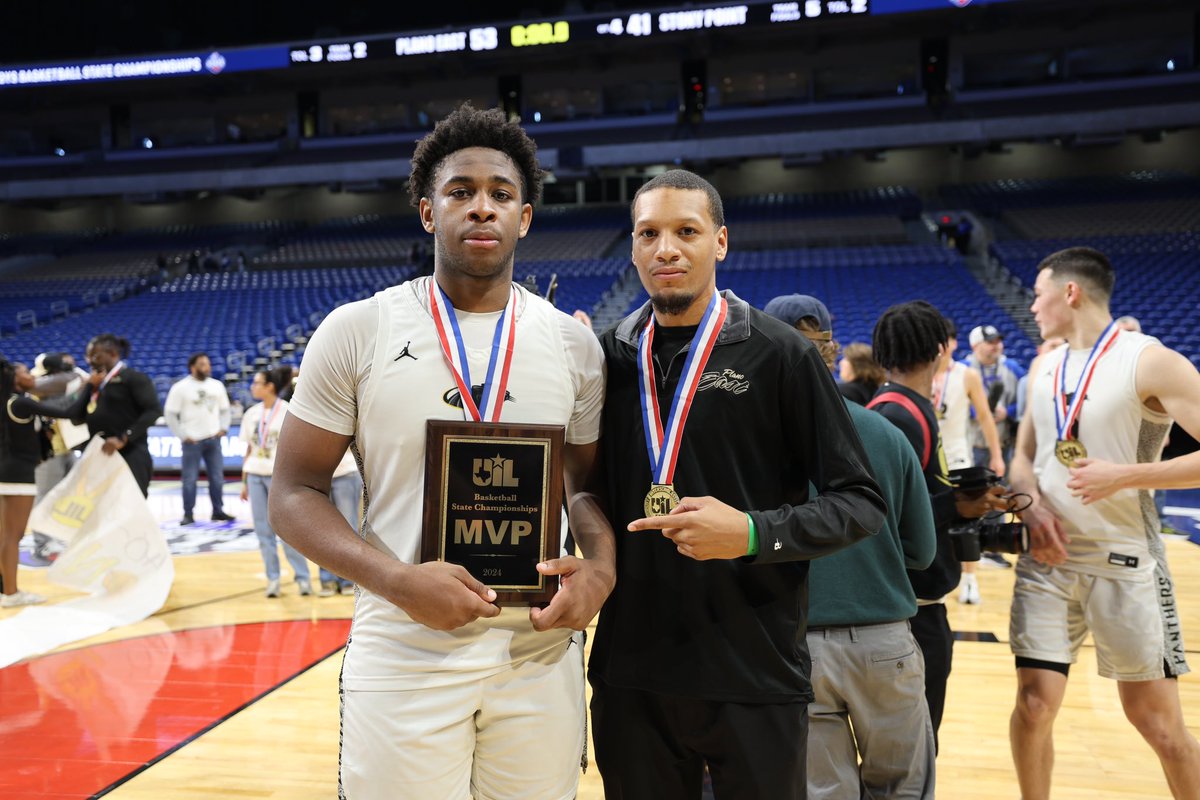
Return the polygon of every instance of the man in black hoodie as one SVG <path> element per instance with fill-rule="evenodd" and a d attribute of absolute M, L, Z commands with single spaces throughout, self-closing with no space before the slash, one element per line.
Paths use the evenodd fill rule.
<path fill-rule="evenodd" d="M 715 264 L 726 256 L 727 238 L 720 198 L 711 185 L 688 171 L 672 170 L 643 185 L 633 202 L 633 260 L 652 300 L 602 337 L 608 369 L 602 444 L 610 513 L 618 541 L 616 588 L 602 610 L 589 668 L 597 761 L 609 800 L 699 798 L 706 763 L 717 797 L 788 799 L 804 797 L 809 663 L 805 640 L 808 561 L 874 534 L 883 523 L 884 503 L 835 385 L 816 348 L 795 330 L 716 287 Z"/>

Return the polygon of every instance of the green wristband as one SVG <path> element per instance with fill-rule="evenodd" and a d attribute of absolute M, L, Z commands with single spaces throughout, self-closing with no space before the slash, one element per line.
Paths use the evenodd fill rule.
<path fill-rule="evenodd" d="M 754 556 L 758 554 L 759 549 L 759 545 L 755 523 L 749 512 L 745 512 L 748 522 L 748 541 L 747 556 Z"/>

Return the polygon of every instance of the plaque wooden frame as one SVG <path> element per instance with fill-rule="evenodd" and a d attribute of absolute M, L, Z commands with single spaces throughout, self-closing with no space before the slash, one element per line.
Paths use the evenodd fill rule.
<path fill-rule="evenodd" d="M 564 426 L 441 420 L 427 420 L 426 462 L 421 561 L 447 561 L 463 565 L 474 577 L 497 591 L 497 605 L 508 606 L 547 604 L 558 590 L 558 576 L 545 576 L 536 572 L 536 563 L 559 557 L 563 500 L 563 450 L 565 438 Z"/>

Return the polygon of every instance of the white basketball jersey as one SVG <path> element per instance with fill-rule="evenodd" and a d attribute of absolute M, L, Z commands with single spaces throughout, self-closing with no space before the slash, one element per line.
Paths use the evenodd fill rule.
<path fill-rule="evenodd" d="M 429 278 L 412 281 L 335 310 L 319 328 L 307 348 L 291 413 L 324 429 L 353 436 L 365 483 L 364 538 L 388 557 L 415 564 L 419 559 L 425 466 L 425 424 L 428 419 L 464 420 L 456 382 L 444 359 L 428 304 Z M 348 687 L 390 689 L 422 688 L 476 680 L 509 664 L 564 645 L 571 631 L 534 632 L 526 608 L 504 608 L 500 616 L 444 633 L 414 622 L 400 608 L 368 591 L 360 593 L 342 677 Z M 569 445 L 596 441 L 603 395 L 603 356 L 595 336 L 578 322 L 520 288 L 516 314 L 516 340 L 502 422 L 564 425 Z M 473 383 L 482 383 L 491 354 L 493 334 L 500 312 L 478 314 L 456 311 Z"/>
<path fill-rule="evenodd" d="M 952 361 L 952 365 L 935 379 L 943 382 L 940 406 L 937 409 L 943 446 L 947 461 L 948 469 L 953 470 L 974 466 L 973 453 L 969 436 L 968 423 L 970 404 L 964 382 L 966 372 L 969 368 L 965 364 Z"/>
<path fill-rule="evenodd" d="M 1066 567 L 1084 572 L 1118 578 L 1152 570 L 1162 549 L 1159 537 L 1159 523 L 1151 492 L 1126 488 L 1087 506 L 1068 489 L 1069 471 L 1055 456 L 1056 428 L 1053 387 L 1055 370 L 1067 352 L 1065 384 L 1068 394 L 1074 391 L 1091 349 L 1068 350 L 1066 344 L 1041 359 L 1035 375 L 1028 413 L 1033 415 L 1037 444 L 1034 466 L 1042 499 L 1056 515 L 1070 538 Z M 1096 367 L 1079 415 L 1078 436 L 1089 457 L 1119 463 L 1145 463 L 1159 460 L 1171 419 L 1147 409 L 1138 397 L 1135 368 L 1145 348 L 1160 344 L 1155 338 L 1123 330 Z"/>

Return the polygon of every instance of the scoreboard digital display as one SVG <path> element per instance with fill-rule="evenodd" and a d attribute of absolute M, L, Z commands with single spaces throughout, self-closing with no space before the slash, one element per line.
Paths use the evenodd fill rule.
<path fill-rule="evenodd" d="M 287 66 L 287 52 L 283 46 L 267 46 L 170 55 L 155 57 L 136 57 L 8 67 L 0 65 L 0 87 L 74 84 L 129 79 L 163 78 L 205 74 L 214 75 L 228 73 L 280 68 Z"/>
<path fill-rule="evenodd" d="M 766 29 L 803 26 L 811 21 L 984 5 L 1012 0 L 794 0 L 790 2 L 756 2 L 695 7 L 679 7 L 619 14 L 597 14 L 386 35 L 378 35 L 314 42 L 110 60 L 0 67 L 0 87 L 72 84 L 123 79 L 145 79 L 285 68 L 305 68 L 456 53 L 520 52 L 545 49 L 566 50 L 574 44 L 615 39 L 640 39 L 744 28 Z"/>

